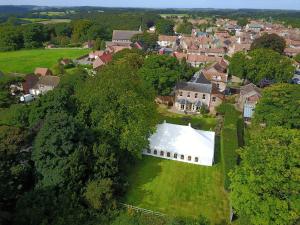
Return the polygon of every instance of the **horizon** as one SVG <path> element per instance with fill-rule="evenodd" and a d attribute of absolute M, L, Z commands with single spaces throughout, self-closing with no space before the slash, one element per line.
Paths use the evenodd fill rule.
<path fill-rule="evenodd" d="M 300 3 L 295 0 L 279 0 L 275 2 L 272 0 L 232 0 L 229 2 L 224 2 L 221 0 L 209 1 L 211 0 L 190 0 L 183 2 L 180 0 L 175 0 L 171 2 L 166 2 L 168 1 L 161 2 L 158 0 L 152 0 L 151 2 L 144 0 L 113 0 L 109 1 L 101 0 L 88 0 L 84 1 L 80 0 L 67 1 L 53 0 L 8 0 L 2 3 L 1 2 L 4 0 L 0 0 L 0 5 L 3 6 L 25 6 L 27 5 L 45 7 L 94 7 L 117 8 L 134 8 L 157 9 L 180 9 L 184 10 L 193 9 L 246 9 L 269 10 L 293 10 L 300 11 Z"/>

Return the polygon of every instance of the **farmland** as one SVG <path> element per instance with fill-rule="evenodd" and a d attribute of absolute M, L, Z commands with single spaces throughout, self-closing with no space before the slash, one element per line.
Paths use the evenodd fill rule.
<path fill-rule="evenodd" d="M 56 63 L 58 59 L 63 58 L 70 58 L 74 59 L 89 52 L 89 50 L 83 49 L 36 49 L 32 50 L 24 50 L 9 52 L 0 52 L 0 70 L 6 73 L 28 73 L 33 72 L 36 67 L 45 67 L 50 68 Z"/>

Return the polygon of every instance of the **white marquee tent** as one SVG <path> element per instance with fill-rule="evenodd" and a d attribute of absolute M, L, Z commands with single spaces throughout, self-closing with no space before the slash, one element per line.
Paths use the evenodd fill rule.
<path fill-rule="evenodd" d="M 191 127 L 190 124 L 186 126 L 165 123 L 157 125 L 157 131 L 149 138 L 150 144 L 149 149 L 145 149 L 142 154 L 149 155 L 174 160 L 201 165 L 212 166 L 214 158 L 214 151 L 215 133 L 208 131 L 197 130 Z"/>

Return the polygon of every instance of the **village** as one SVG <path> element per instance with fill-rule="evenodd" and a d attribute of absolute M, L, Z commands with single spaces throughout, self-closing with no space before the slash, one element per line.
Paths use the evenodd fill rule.
<path fill-rule="evenodd" d="M 300 91 L 300 28 L 265 16 L 242 16 L 236 18 L 221 10 L 226 16 L 207 16 L 207 11 L 179 13 L 167 10 L 163 13 L 138 9 L 106 10 L 91 7 L 86 9 L 76 8 L 56 12 L 36 10 L 31 11 L 30 23 L 25 25 L 23 15 L 16 18 L 23 23 L 10 26 L 11 16 L 3 24 L 4 29 L 20 29 L 24 39 L 12 38 L 11 42 L 23 39 L 23 48 L 5 50 L 8 38 L 0 36 L 0 148 L 0 180 L 3 184 L 0 188 L 0 209 L 11 216 L 3 217 L 0 212 L 0 224 L 33 225 L 79 224 L 132 225 L 255 225 L 296 224 L 300 217 L 299 204 L 299 179 L 296 175 L 299 167 Z M 36 48 L 34 38 L 27 38 L 26 26 L 34 28 L 30 32 L 47 33 Z M 71 21 L 39 25 L 52 18 Z"/>

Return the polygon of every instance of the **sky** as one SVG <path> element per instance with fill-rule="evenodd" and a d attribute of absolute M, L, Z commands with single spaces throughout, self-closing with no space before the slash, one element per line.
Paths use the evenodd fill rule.
<path fill-rule="evenodd" d="M 29 5 L 52 6 L 94 6 L 117 7 L 129 7 L 162 8 L 245 8 L 268 9 L 293 9 L 300 10 L 300 0 L 0 0 L 0 5 Z"/>

